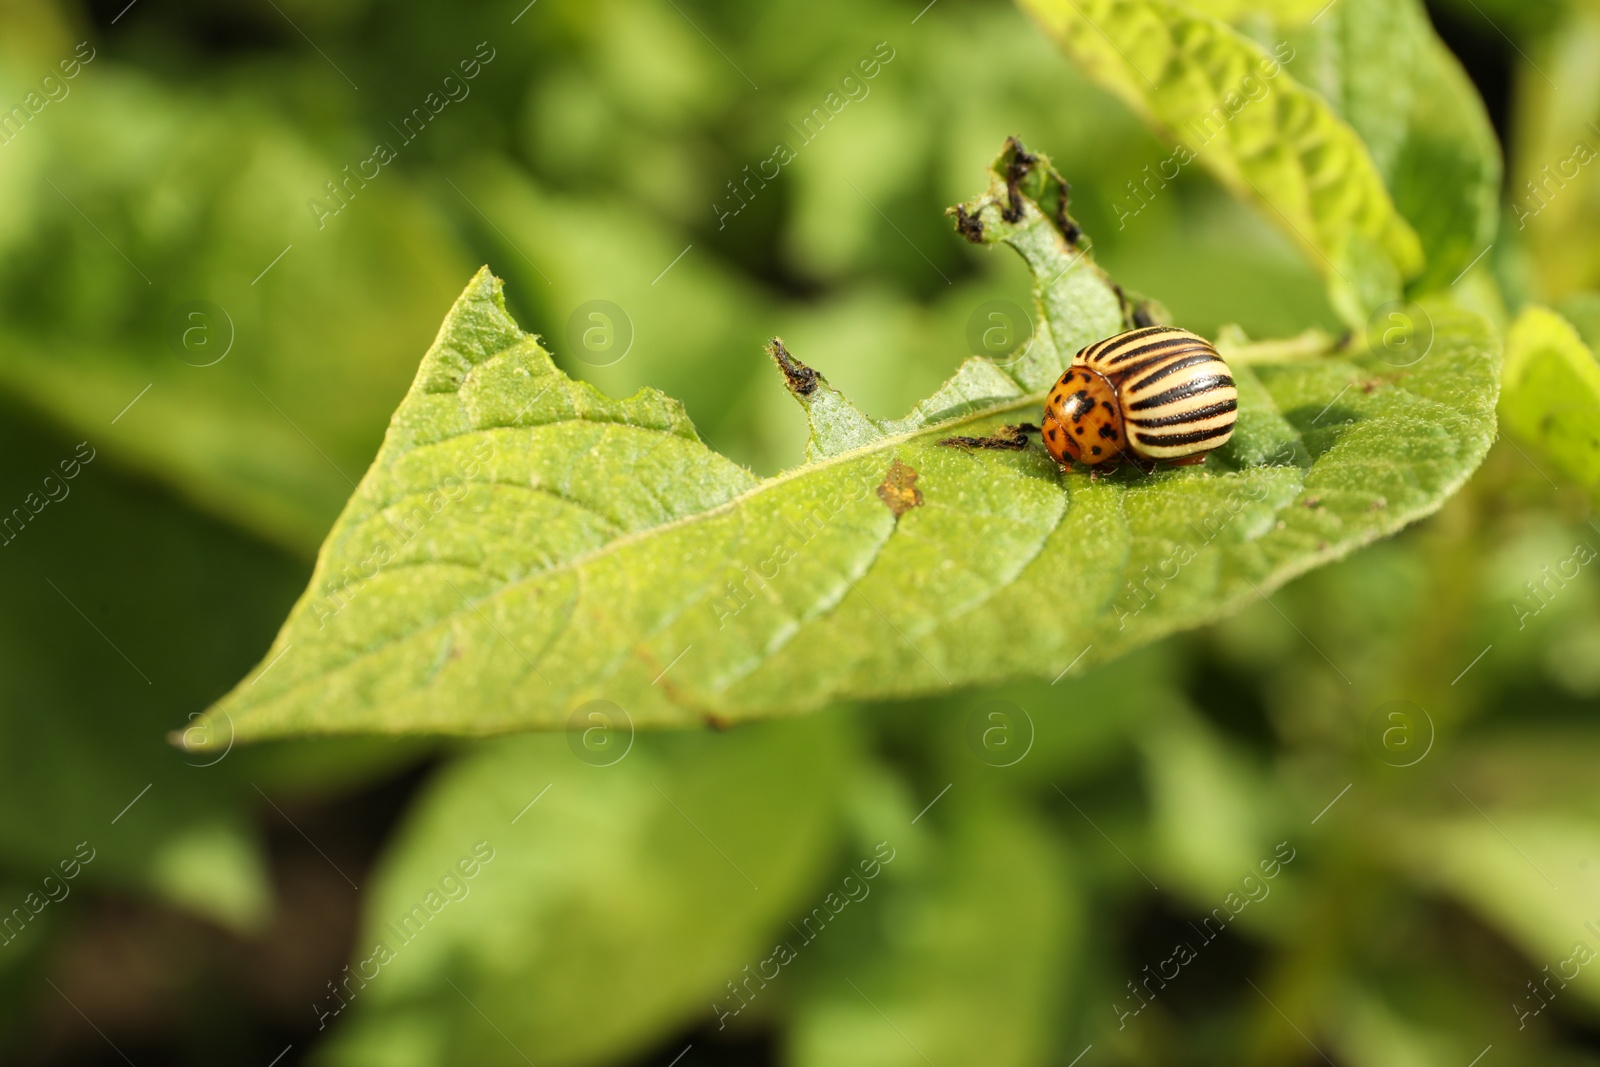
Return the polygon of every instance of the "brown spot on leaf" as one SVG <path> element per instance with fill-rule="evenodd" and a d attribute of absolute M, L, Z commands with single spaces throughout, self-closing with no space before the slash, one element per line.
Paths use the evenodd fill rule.
<path fill-rule="evenodd" d="M 954 209 L 958 233 L 971 242 L 977 244 L 982 243 L 984 230 L 982 221 L 978 214 L 969 214 L 962 205 L 957 205 Z"/>
<path fill-rule="evenodd" d="M 809 396 L 817 387 L 821 377 L 817 372 L 795 359 L 789 354 L 781 338 L 774 337 L 767 346 L 767 353 L 777 364 L 785 377 L 788 388 L 798 396 Z"/>
<path fill-rule="evenodd" d="M 983 449 L 1007 451 L 1021 451 L 1026 449 L 1029 443 L 1028 434 L 1038 432 L 1040 427 L 1027 423 L 1014 426 L 1001 426 L 993 436 L 985 437 L 958 436 L 942 439 L 937 444 L 947 447 L 957 447 L 965 449 Z"/>
<path fill-rule="evenodd" d="M 1019 185 L 1027 176 L 1034 165 L 1038 161 L 1037 157 L 1027 151 L 1016 137 L 1009 137 L 1007 147 L 1011 156 L 1006 173 L 1008 204 L 1002 211 L 1002 218 L 1009 223 L 1018 223 L 1023 215 L 1023 200 Z"/>
<path fill-rule="evenodd" d="M 918 476 L 916 471 L 898 459 L 894 459 L 877 490 L 878 496 L 893 513 L 897 519 L 910 510 L 923 504 L 923 495 L 915 486 Z"/>
<path fill-rule="evenodd" d="M 1301 501 L 1302 506 L 1311 509 L 1321 508 L 1322 502 L 1322 497 L 1315 495 L 1306 498 Z"/>
<path fill-rule="evenodd" d="M 1058 229 L 1067 243 L 1075 247 L 1082 237 L 1081 228 L 1067 215 L 1067 206 L 1070 195 L 1070 186 L 1063 182 L 1060 197 L 1057 204 L 1054 220 Z"/>

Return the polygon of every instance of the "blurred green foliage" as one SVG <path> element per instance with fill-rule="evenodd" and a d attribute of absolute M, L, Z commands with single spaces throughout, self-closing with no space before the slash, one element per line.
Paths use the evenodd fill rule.
<path fill-rule="evenodd" d="M 113 1021 L 89 999 L 108 908 L 157 900 L 249 938 L 290 899 L 262 844 L 310 805 L 389 777 L 430 750 L 376 742 L 292 742 L 231 750 L 215 765 L 162 744 L 256 661 L 450 304 L 480 262 L 508 278 L 512 308 L 571 371 L 620 397 L 647 383 L 679 398 L 717 449 L 765 474 L 798 461 L 807 431 L 760 350 L 777 333 L 873 415 L 896 417 L 956 368 L 973 308 L 1025 291 L 1020 265 L 959 241 L 944 218 L 1009 133 L 1050 153 L 1074 185 L 1073 207 L 1110 273 L 1204 333 L 1235 322 L 1256 338 L 1343 327 L 1312 263 L 1280 227 L 1191 167 L 1123 227 L 1116 202 L 1172 149 L 1067 63 L 1019 12 L 999 2 L 629 3 L 77 3 L 0 3 L 0 108 L 28 115 L 0 150 L 0 387 L 5 393 L 0 507 L 23 506 L 86 440 L 95 457 L 0 550 L 0 657 L 9 683 L 0 736 L 0 909 L 24 908 L 0 949 L 5 1059 L 65 1062 L 111 1053 L 47 977 L 138 1062 L 214 1062 L 260 1040 L 257 1009 L 207 994 Z M 584 764 L 560 736 L 443 749 L 362 887 L 351 963 L 481 839 L 496 857 L 320 1031 L 338 968 L 296 988 L 282 1043 L 323 1063 L 591 1063 L 706 1056 L 728 1035 L 766 1036 L 788 1064 L 1016 1062 L 1101 1064 L 1440 1064 L 1600 1064 L 1600 978 L 1554 978 L 1599 926 L 1600 603 L 1591 492 L 1559 444 L 1545 452 L 1540 404 L 1583 399 L 1563 387 L 1552 397 L 1506 395 L 1506 439 L 1436 519 L 1300 581 L 1228 621 L 1083 674 L 701 736 L 643 737 L 615 767 Z M 1431 252 L 1420 282 L 1493 317 L 1547 304 L 1521 327 L 1585 382 L 1597 338 L 1595 167 L 1573 161 L 1600 113 L 1593 5 L 1452 0 L 1434 11 L 1511 72 L 1497 233 L 1489 155 L 1449 151 L 1484 133 L 1475 101 L 1412 5 L 1394 5 L 1395 36 L 1363 37 L 1373 5 L 1240 3 L 1193 4 L 1272 44 L 1281 25 L 1307 43 L 1294 73 L 1365 137 L 1390 194 Z M 496 53 L 470 86 L 321 228 L 305 203 L 365 158 L 484 40 Z M 895 58 L 734 217 L 716 207 L 883 40 Z M 853 873 L 885 841 L 896 857 L 719 1030 L 717 1005 Z M 635 335 L 628 359 L 591 368 L 568 338 L 573 310 L 597 298 L 626 309 Z M 80 841 L 98 850 L 62 900 L 31 910 Z M 40 84 L 86 40 L 95 53 L 61 93 Z M 210 367 L 225 322 L 179 314 L 194 300 L 225 310 L 234 347 Z M 1398 127 L 1366 108 L 1404 90 L 1415 107 Z M 1259 866 L 1283 841 L 1295 856 L 1268 880 Z M 289 925 L 270 935 L 296 945 L 321 935 Z"/>

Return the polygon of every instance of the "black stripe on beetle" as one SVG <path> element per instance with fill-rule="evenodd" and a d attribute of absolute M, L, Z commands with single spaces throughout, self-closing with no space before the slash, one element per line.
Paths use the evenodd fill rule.
<path fill-rule="evenodd" d="M 1191 379 L 1154 396 L 1138 400 L 1129 405 L 1129 410 L 1145 410 L 1164 406 L 1218 389 L 1236 387 L 1232 377 L 1224 374 L 1212 374 L 1205 377 Z"/>
<path fill-rule="evenodd" d="M 1148 446 L 1165 447 L 1195 444 L 1211 440 L 1224 435 L 1231 435 L 1234 425 L 1230 422 L 1229 424 L 1191 433 L 1142 437 L 1143 443 Z"/>
<path fill-rule="evenodd" d="M 1200 351 L 1193 354 L 1185 355 L 1163 366 L 1128 386 L 1132 390 L 1141 390 L 1158 380 L 1178 371 L 1207 362 L 1217 357 L 1210 351 Z M 1128 371 L 1130 377 L 1142 367 Z"/>
<path fill-rule="evenodd" d="M 1099 366 L 1121 372 L 1130 367 L 1133 361 L 1141 357 L 1161 358 L 1182 350 L 1202 348 L 1188 337 L 1180 338 L 1159 340 L 1130 349 L 1122 348 L 1108 350 L 1101 354 L 1096 361 Z"/>
<path fill-rule="evenodd" d="M 1201 408 L 1154 418 L 1145 418 L 1130 420 L 1129 425 L 1140 428 L 1161 428 L 1203 421 L 1217 415 L 1234 412 L 1237 408 L 1237 399 L 1232 398 Z"/>

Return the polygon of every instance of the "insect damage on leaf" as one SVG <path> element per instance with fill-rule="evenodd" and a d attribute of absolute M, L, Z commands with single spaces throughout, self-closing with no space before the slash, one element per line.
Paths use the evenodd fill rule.
<path fill-rule="evenodd" d="M 910 510 L 923 505 L 923 494 L 916 488 L 917 472 L 897 458 L 891 464 L 883 480 L 877 488 L 877 495 L 891 511 L 897 520 Z"/>
<path fill-rule="evenodd" d="M 973 214 L 969 214 L 964 205 L 956 205 L 953 209 L 958 233 L 972 244 L 983 244 L 984 230 L 981 218 Z"/>
<path fill-rule="evenodd" d="M 787 386 L 792 392 L 802 397 L 811 395 L 817 388 L 820 377 L 816 371 L 792 357 L 781 338 L 774 337 L 767 346 L 767 352 L 776 363 L 784 375 Z"/>
<path fill-rule="evenodd" d="M 1008 138 L 997 166 L 1003 167 L 1007 203 L 1000 214 L 1006 223 L 1015 224 L 1022 221 L 1025 201 L 1032 201 L 1052 222 L 1067 244 L 1076 246 L 1082 235 L 1081 229 L 1068 215 L 1071 187 L 1048 161 L 1028 151 L 1015 136 Z M 952 211 L 956 214 L 958 227 L 969 240 L 981 241 L 982 231 L 981 221 L 969 218 L 959 205 Z M 977 230 L 977 237 L 969 235 L 963 227 L 975 223 Z"/>
<path fill-rule="evenodd" d="M 969 449 L 983 449 L 1005 451 L 1024 451 L 1030 444 L 1028 434 L 1039 432 L 1039 427 L 1030 423 L 1002 426 L 993 434 L 985 437 L 959 436 L 944 438 L 938 441 L 939 446 Z"/>
<path fill-rule="evenodd" d="M 1034 156 L 1027 152 L 1016 138 L 1008 138 L 1007 151 L 1010 157 L 1007 163 L 1006 178 L 1008 205 L 1001 215 L 1008 222 L 1013 224 L 1021 220 L 1023 208 L 1023 201 L 1019 186 L 1037 160 Z"/>

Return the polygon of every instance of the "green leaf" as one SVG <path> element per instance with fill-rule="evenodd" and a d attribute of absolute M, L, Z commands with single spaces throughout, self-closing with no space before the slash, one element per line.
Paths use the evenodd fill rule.
<path fill-rule="evenodd" d="M 1487 811 L 1404 820 L 1389 835 L 1397 865 L 1402 865 L 1420 886 L 1458 898 L 1520 947 L 1529 959 L 1557 970 L 1581 941 L 1593 951 L 1600 942 L 1594 909 L 1583 897 L 1561 887 L 1583 884 L 1596 849 L 1600 847 L 1600 827 L 1594 820 L 1559 811 L 1514 811 L 1486 804 Z M 1591 979 L 1573 984 L 1573 994 L 1600 1005 L 1600 987 Z M 1540 1002 L 1519 1003 L 1512 1008 L 1536 1014 Z M 1539 967 L 1532 966 L 1528 978 L 1539 978 Z"/>
<path fill-rule="evenodd" d="M 788 1031 L 788 1062 L 798 1067 L 913 1067 L 928 1063 L 1027 1067 L 1049 1061 L 1059 1030 L 1059 1006 L 1066 993 L 1066 974 L 1081 935 L 1081 916 L 1055 835 L 1024 807 L 1000 795 L 964 792 L 946 836 L 922 843 L 919 856 L 897 838 L 895 860 L 884 866 L 876 884 L 857 875 L 850 887 L 856 895 L 827 926 L 809 922 L 793 943 L 803 967 L 811 964 Z"/>
<path fill-rule="evenodd" d="M 1296 54 L 1287 66 L 1359 133 L 1398 209 L 1419 235 L 1427 262 L 1424 272 L 1415 279 L 1414 289 L 1424 291 L 1447 287 L 1494 241 L 1500 214 L 1499 193 L 1503 168 L 1498 141 L 1478 92 L 1456 58 L 1436 35 L 1420 0 L 1341 0 L 1307 26 L 1285 16 L 1279 26 Z"/>
<path fill-rule="evenodd" d="M 1435 333 L 1427 355 L 1401 370 L 1365 353 L 1251 366 L 1234 352 L 1242 408 L 1236 436 L 1202 468 L 1062 476 L 1043 451 L 969 452 L 940 442 L 1037 417 L 1043 389 L 1082 340 L 1121 328 L 1120 295 L 1071 243 L 1063 186 L 1042 159 L 1018 171 L 1016 145 L 1003 155 L 990 192 L 962 207 L 965 233 L 1021 249 L 1039 279 L 1040 329 L 1026 357 L 1007 370 L 972 360 L 941 393 L 870 443 L 837 453 L 824 424 L 812 450 L 828 457 L 763 481 L 703 445 L 678 404 L 649 389 L 619 402 L 565 376 L 505 312 L 497 279 L 482 271 L 445 322 L 375 462 L 324 546 L 310 584 L 259 669 L 217 706 L 247 739 L 302 733 L 427 732 L 479 734 L 563 726 L 571 709 L 598 697 L 618 703 L 642 726 L 676 726 L 804 713 L 841 699 L 901 697 L 1018 676 L 1052 677 L 1081 656 L 1086 665 L 1228 613 L 1297 574 L 1396 530 L 1437 508 L 1478 464 L 1494 433 L 1498 340 L 1484 320 L 1440 302 L 1428 306 Z"/>
<path fill-rule="evenodd" d="M 1290 24 L 1299 24 L 1311 21 L 1329 8 L 1328 0 L 1186 0 L 1189 7 L 1218 19 L 1231 23 L 1268 17 Z"/>
<path fill-rule="evenodd" d="M 1424 262 L 1417 236 L 1397 211 L 1359 135 L 1333 113 L 1324 100 L 1281 70 L 1288 51 L 1269 52 L 1225 25 L 1172 0 L 1019 0 L 1020 5 L 1086 73 L 1181 145 L 1175 164 L 1197 160 L 1242 198 L 1264 204 L 1270 217 L 1303 249 L 1327 279 L 1333 304 L 1351 325 L 1363 325 L 1372 309 L 1399 296 L 1402 282 L 1420 272 Z"/>
<path fill-rule="evenodd" d="M 422 739 L 369 738 L 301 740 L 252 747 L 236 746 L 225 717 L 203 728 L 174 711 L 204 707 L 250 664 L 304 580 L 304 564 L 165 495 L 113 466 L 110 457 L 6 403 L 0 409 L 0 499 L 16 506 L 0 516 L 0 668 L 9 696 L 0 717 L 0 866 L 34 884 L 83 846 L 94 854 L 77 883 L 155 896 L 238 930 L 258 929 L 271 917 L 271 873 L 260 843 L 262 820 L 288 830 L 262 794 L 285 807 L 312 791 L 325 795 L 390 772 L 420 754 Z M 195 749 L 181 754 L 162 740 L 176 725 Z"/>
<path fill-rule="evenodd" d="M 511 305 L 521 309 L 561 367 L 579 371 L 612 395 L 628 395 L 647 382 L 684 401 L 708 439 L 738 443 L 775 468 L 778 456 L 766 456 L 755 427 L 769 423 L 743 401 L 766 376 L 758 359 L 732 369 L 720 357 L 729 348 L 750 343 L 778 315 L 779 302 L 755 281 L 696 248 L 674 263 L 687 242 L 680 229 L 645 210 L 635 197 L 610 198 L 588 191 L 556 194 L 501 157 L 473 156 L 450 169 L 450 186 L 440 182 L 441 192 L 460 211 L 463 227 L 481 231 L 488 262 L 505 266 Z M 608 324 L 594 338 L 608 343 L 605 351 L 585 351 L 587 332 L 575 329 L 575 313 L 597 299 L 612 304 L 583 323 Z M 792 429 L 783 442 L 785 456 L 792 447 Z M 471 205 L 477 205 L 495 223 L 487 224 Z"/>
<path fill-rule="evenodd" d="M 1559 301 L 1555 306 L 1555 311 L 1576 329 L 1584 344 L 1593 352 L 1600 343 L 1600 293 L 1584 291 L 1571 294 Z"/>
<path fill-rule="evenodd" d="M 1242 872 L 1252 869 L 1258 857 L 1270 852 L 1264 815 L 1271 808 L 1262 801 L 1267 792 L 1253 766 L 1234 748 L 1189 711 L 1173 711 L 1159 720 L 1159 725 L 1141 733 L 1150 798 L 1155 854 L 1162 868 L 1156 876 L 1164 886 L 1175 887 L 1200 906 L 1227 893 Z"/>
<path fill-rule="evenodd" d="M 1532 306 L 1517 319 L 1508 334 L 1504 384 L 1500 410 L 1508 429 L 1517 437 L 1539 448 L 1564 474 L 1600 498 L 1600 366 L 1571 324 L 1551 310 Z"/>
<path fill-rule="evenodd" d="M 339 1064 L 489 1064 L 614 1062 L 670 1029 L 711 1014 L 713 1004 L 771 951 L 771 938 L 814 887 L 840 827 L 836 797 L 856 758 L 847 721 L 836 715 L 717 734 L 611 735 L 605 748 L 579 749 L 601 766 L 577 759 L 564 737 L 521 737 L 485 746 L 455 762 L 431 785 L 376 876 L 351 967 L 350 1018 L 330 995 L 317 1006 L 340 1025 L 328 1062 Z"/>
<path fill-rule="evenodd" d="M 439 218 L 394 174 L 362 186 L 339 216 L 317 222 L 306 206 L 340 170 L 269 107 L 234 91 L 170 88 L 124 68 L 103 49 L 72 89 L 71 102 L 0 152 L 0 182 L 20 223 L 0 228 L 0 386 L 92 439 L 123 462 L 169 481 L 189 498 L 309 556 L 376 448 L 385 417 L 405 389 L 414 346 L 424 343 L 470 261 Z"/>
<path fill-rule="evenodd" d="M 268 869 L 250 815 L 260 798 L 249 785 L 260 749 L 228 751 L 225 719 L 209 732 L 210 751 L 183 756 L 161 741 L 177 708 L 203 706 L 248 662 L 295 590 L 299 569 L 293 561 L 120 475 L 98 449 L 48 431 L 9 404 L 0 410 L 0 499 L 16 507 L 0 515 L 0 671 L 7 680 L 7 706 L 0 718 L 0 864 L 33 883 L 75 855 L 91 857 L 76 884 L 118 887 L 156 895 L 239 929 L 257 926 L 269 917 Z"/>

